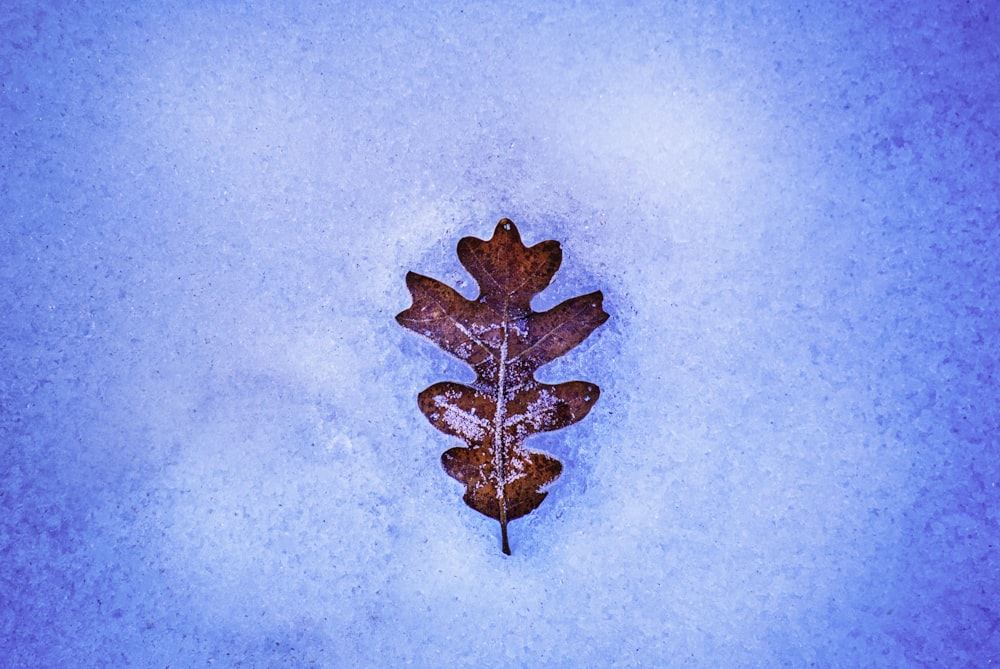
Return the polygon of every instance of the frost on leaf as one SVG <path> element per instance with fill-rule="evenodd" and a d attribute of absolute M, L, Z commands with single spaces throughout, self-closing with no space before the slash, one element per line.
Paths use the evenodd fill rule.
<path fill-rule="evenodd" d="M 547 495 L 543 489 L 558 477 L 563 465 L 553 457 L 525 449 L 524 440 L 533 434 L 559 429 L 583 419 L 599 397 L 599 387 L 581 380 L 551 385 L 536 381 L 534 371 L 575 347 L 608 318 L 602 307 L 603 294 L 599 291 L 572 298 L 541 314 L 531 310 L 530 300 L 547 287 L 561 262 L 561 249 L 557 241 L 545 241 L 529 248 L 524 246 L 514 223 L 502 218 L 489 241 L 468 237 L 459 240 L 457 251 L 460 261 L 480 286 L 480 295 L 471 301 L 440 281 L 411 272 L 405 278 L 414 303 L 395 317 L 399 324 L 427 338 L 474 368 L 477 378 L 470 386 L 451 382 L 436 383 L 418 395 L 419 407 L 431 423 L 443 433 L 461 438 L 467 446 L 451 448 L 441 456 L 445 472 L 466 486 L 464 501 L 472 508 L 500 522 L 503 553 L 510 554 L 507 523 L 536 509 Z"/>

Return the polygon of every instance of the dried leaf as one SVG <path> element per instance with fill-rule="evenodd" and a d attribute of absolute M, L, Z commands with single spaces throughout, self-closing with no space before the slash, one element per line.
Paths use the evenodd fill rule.
<path fill-rule="evenodd" d="M 572 349 L 608 318 L 602 307 L 603 294 L 598 291 L 570 299 L 543 313 L 531 311 L 530 300 L 547 287 L 561 262 L 561 248 L 556 240 L 525 247 L 513 222 L 502 218 L 489 241 L 468 237 L 461 239 L 457 248 L 459 259 L 479 285 L 480 295 L 470 301 L 442 282 L 411 272 L 405 278 L 414 303 L 395 318 L 399 324 L 425 337 L 473 367 L 478 376 L 471 386 L 450 382 L 436 383 L 419 394 L 419 407 L 432 424 L 446 434 L 461 438 L 468 446 L 448 449 L 441 457 L 445 471 L 467 487 L 463 498 L 470 507 L 500 522 L 503 553 L 510 555 L 506 524 L 535 510 L 547 495 L 543 489 L 559 476 L 563 465 L 551 456 L 527 450 L 523 445 L 527 436 L 564 427 L 582 419 L 598 399 L 599 387 L 579 380 L 549 386 L 534 379 L 535 370 Z"/>

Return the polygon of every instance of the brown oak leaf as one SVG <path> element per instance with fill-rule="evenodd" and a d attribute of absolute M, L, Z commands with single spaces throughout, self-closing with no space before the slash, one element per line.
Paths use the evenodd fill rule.
<path fill-rule="evenodd" d="M 489 241 L 467 236 L 458 242 L 458 259 L 478 283 L 480 292 L 475 300 L 467 300 L 452 288 L 432 278 L 409 272 L 405 278 L 414 302 L 395 318 L 400 325 L 424 336 L 474 368 L 477 378 L 470 386 L 451 382 L 436 383 L 419 394 L 418 405 L 430 422 L 442 432 L 461 438 L 468 446 L 448 449 L 441 457 L 445 472 L 466 486 L 464 501 L 472 508 L 500 522 L 503 553 L 510 554 L 506 524 L 535 510 L 547 495 L 543 490 L 561 474 L 562 464 L 552 456 L 526 450 L 524 440 L 532 434 L 559 429 L 583 419 L 601 393 L 596 385 L 579 380 L 552 385 L 539 382 L 533 377 L 537 368 L 567 353 L 607 319 L 600 290 L 567 300 L 545 312 L 533 312 L 529 301 L 547 287 L 561 263 L 562 251 L 557 241 L 547 241 L 525 248 L 515 224 L 502 218 Z"/>

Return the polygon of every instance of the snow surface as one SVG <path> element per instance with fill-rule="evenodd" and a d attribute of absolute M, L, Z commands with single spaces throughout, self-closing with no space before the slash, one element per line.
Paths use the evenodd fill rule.
<path fill-rule="evenodd" d="M 1000 356 L 1000 16 L 992 3 L 424 2 L 73 2 L 4 0 L 0 14 L 0 661 L 3 667 L 982 667 L 1000 662 L 1000 477 L 997 361 Z M 416 393 L 438 380 L 470 381 L 471 372 L 392 320 L 409 302 L 403 276 L 411 269 L 474 292 L 453 251 L 461 236 L 487 237 L 505 215 L 516 221 L 527 243 L 556 238 L 564 248 L 564 266 L 535 308 L 601 288 L 611 320 L 581 346 L 538 376 L 547 383 L 579 378 L 599 384 L 603 396 L 584 422 L 528 442 L 557 456 L 567 467 L 540 510 L 511 525 L 512 557 L 500 555 L 497 524 L 465 507 L 438 457 L 457 442 L 437 432 L 416 409 Z"/>

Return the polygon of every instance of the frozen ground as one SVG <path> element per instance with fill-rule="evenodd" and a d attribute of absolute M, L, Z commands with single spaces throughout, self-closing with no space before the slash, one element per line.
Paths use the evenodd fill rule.
<path fill-rule="evenodd" d="M 989 2 L 933 3 L 454 3 L 39 2 L 4 1 L 0 15 L 0 665 L 6 667 L 983 667 L 1000 662 L 997 361 L 1000 356 L 1000 14 Z M 512 524 L 513 557 L 500 555 L 497 525 L 467 509 L 437 459 L 453 442 L 430 426 L 416 407 L 416 392 L 436 381 L 469 379 L 469 371 L 392 321 L 410 301 L 402 279 L 410 268 L 471 290 L 453 252 L 461 235 L 488 236 L 503 215 L 516 220 L 527 242 L 560 239 L 565 265 L 540 304 L 602 288 L 612 320 L 543 377 L 595 381 L 605 394 L 583 423 L 533 441 L 565 462 L 565 473 L 539 511 Z"/>

